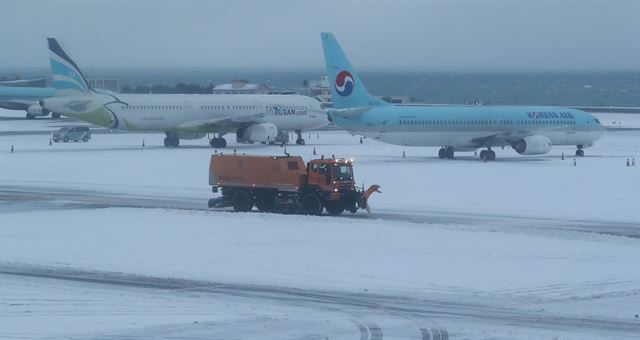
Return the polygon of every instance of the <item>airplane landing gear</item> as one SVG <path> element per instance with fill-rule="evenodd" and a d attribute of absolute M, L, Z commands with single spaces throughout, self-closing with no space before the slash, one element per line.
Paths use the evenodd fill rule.
<path fill-rule="evenodd" d="M 217 137 L 215 137 L 210 140 L 210 146 L 213 148 L 225 148 L 227 145 L 227 143 L 225 139 L 220 135 Z"/>
<path fill-rule="evenodd" d="M 165 137 L 164 142 L 165 147 L 178 147 L 179 145 L 179 138 L 176 137 L 178 136 L 172 135 L 167 135 L 169 136 Z"/>
<path fill-rule="evenodd" d="M 486 150 L 482 150 L 479 155 L 480 160 L 485 161 L 493 161 L 496 159 L 496 155 L 494 151 L 489 148 Z"/>
<path fill-rule="evenodd" d="M 305 141 L 302 137 L 302 133 L 301 130 L 295 130 L 295 131 L 297 135 L 296 144 L 299 145 L 305 145 Z"/>
<path fill-rule="evenodd" d="M 445 158 L 449 159 L 453 159 L 454 157 L 454 151 L 453 147 L 443 147 L 439 150 L 438 155 L 438 157 L 441 159 L 445 159 Z"/>
<path fill-rule="evenodd" d="M 584 154 L 583 145 L 577 145 L 577 149 L 575 153 L 575 156 L 578 157 L 584 157 Z"/>

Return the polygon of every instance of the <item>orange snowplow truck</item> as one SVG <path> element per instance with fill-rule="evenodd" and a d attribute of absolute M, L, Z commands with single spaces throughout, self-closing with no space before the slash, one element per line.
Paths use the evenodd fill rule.
<path fill-rule="evenodd" d="M 306 164 L 300 156 L 263 156 L 214 154 L 210 157 L 209 182 L 214 193 L 221 191 L 222 196 L 210 199 L 208 207 L 233 207 L 235 211 L 250 211 L 254 205 L 262 212 L 297 213 L 320 216 L 325 208 L 330 215 L 339 215 L 345 210 L 355 213 L 360 208 L 369 210 L 367 201 L 372 192 L 379 192 L 380 185 L 373 185 L 367 190 L 360 190 L 355 185 L 353 173 L 353 162 L 345 159 L 315 159 Z"/>

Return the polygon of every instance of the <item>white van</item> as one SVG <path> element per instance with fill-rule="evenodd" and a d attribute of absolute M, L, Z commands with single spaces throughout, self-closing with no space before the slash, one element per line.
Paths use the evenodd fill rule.
<path fill-rule="evenodd" d="M 85 126 L 67 126 L 60 129 L 53 134 L 52 139 L 56 143 L 60 141 L 67 142 L 71 140 L 77 142 L 81 140 L 84 142 L 86 142 L 91 139 L 91 133 L 89 127 Z"/>

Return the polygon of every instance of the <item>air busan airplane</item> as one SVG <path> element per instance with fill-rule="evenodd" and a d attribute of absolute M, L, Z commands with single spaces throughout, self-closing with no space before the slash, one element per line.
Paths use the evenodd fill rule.
<path fill-rule="evenodd" d="M 439 158 L 453 158 L 455 151 L 473 151 L 484 147 L 479 156 L 484 160 L 495 160 L 495 153 L 491 147 L 511 146 L 518 154 L 529 155 L 544 154 L 550 151 L 553 145 L 577 145 L 576 156 L 584 156 L 584 148 L 592 145 L 594 141 L 603 135 L 604 129 L 599 120 L 587 113 L 579 110 L 555 107 L 523 106 L 399 106 L 389 104 L 369 94 L 332 33 L 321 33 L 321 37 L 329 79 L 334 109 L 329 111 L 329 118 L 336 124 L 354 133 L 392 144 L 415 146 L 440 146 Z"/>
<path fill-rule="evenodd" d="M 235 131 L 238 142 L 245 143 L 261 142 L 284 143 L 288 140 L 288 131 L 295 131 L 298 135 L 297 144 L 305 144 L 301 131 L 323 127 L 328 124 L 327 116 L 316 99 L 299 95 L 229 95 L 145 94 L 119 94 L 94 90 L 88 84 L 79 68 L 63 50 L 55 39 L 48 38 L 53 85 L 55 97 L 41 99 L 41 105 L 48 110 L 108 128 L 135 131 L 162 131 L 166 133 L 165 146 L 179 146 L 179 139 L 195 139 L 202 138 L 208 133 L 213 133 L 216 137 L 211 140 L 210 145 L 216 148 L 226 147 L 226 141 L 221 135 Z"/>

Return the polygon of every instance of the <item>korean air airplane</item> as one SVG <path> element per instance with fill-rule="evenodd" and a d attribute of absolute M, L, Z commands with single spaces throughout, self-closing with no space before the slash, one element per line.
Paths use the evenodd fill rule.
<path fill-rule="evenodd" d="M 495 153 L 491 148 L 510 146 L 518 153 L 524 155 L 533 155 L 544 154 L 550 151 L 553 145 L 577 145 L 576 156 L 584 156 L 584 148 L 589 146 L 604 134 L 604 128 L 594 116 L 580 110 L 556 107 L 524 106 L 414 106 L 391 105 L 369 94 L 332 33 L 321 33 L 321 37 L 330 85 L 334 109 L 329 111 L 329 118 L 333 123 L 346 129 L 350 132 L 392 144 L 412 146 L 440 146 L 438 158 L 453 158 L 456 151 L 471 151 L 482 149 L 479 155 L 482 160 L 495 160 Z"/>
<path fill-rule="evenodd" d="M 288 141 L 288 131 L 294 131 L 299 135 L 296 144 L 305 144 L 301 131 L 318 128 L 328 125 L 327 114 L 321 107 L 320 102 L 310 97 L 298 95 L 255 95 L 251 94 L 237 95 L 207 94 L 192 95 L 188 94 L 119 94 L 108 91 L 92 89 L 76 64 L 63 50 L 55 39 L 48 38 L 53 85 L 55 96 L 41 100 L 41 106 L 47 110 L 75 118 L 79 120 L 109 128 L 133 131 L 161 131 L 166 133 L 164 144 L 168 147 L 177 147 L 180 139 L 201 139 L 208 133 L 214 134 L 215 138 L 211 138 L 210 145 L 216 148 L 226 147 L 226 141 L 222 135 L 235 132 L 237 141 L 241 143 L 266 142 L 273 143 L 284 143 Z"/>

